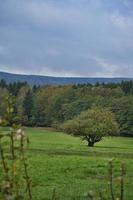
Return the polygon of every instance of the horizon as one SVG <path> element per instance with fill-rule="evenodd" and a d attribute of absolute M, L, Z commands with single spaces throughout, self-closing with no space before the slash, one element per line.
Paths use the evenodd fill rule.
<path fill-rule="evenodd" d="M 4 71 L 0 71 L 0 73 L 8 74 L 12 75 L 25 76 L 37 76 L 44 77 L 59 78 L 81 78 L 86 79 L 89 78 L 89 79 L 93 78 L 91 79 L 95 78 L 98 79 L 96 78 L 109 79 L 133 79 L 133 77 L 100 77 L 92 76 L 88 77 L 82 76 L 58 76 L 46 75 L 32 74 L 17 73 L 8 72 Z"/>

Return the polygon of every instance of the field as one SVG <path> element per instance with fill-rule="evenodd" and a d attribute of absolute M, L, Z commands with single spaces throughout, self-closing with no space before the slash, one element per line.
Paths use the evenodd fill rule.
<path fill-rule="evenodd" d="M 78 200 L 85 195 L 89 191 L 94 191 L 97 193 L 101 190 L 106 196 L 108 189 L 108 163 L 110 159 L 114 158 L 114 177 L 115 181 L 114 188 L 117 196 L 119 193 L 119 185 L 120 165 L 122 162 L 125 163 L 126 170 L 125 181 L 125 200 L 133 200 L 133 190 L 132 192 L 133 184 L 133 138 L 111 137 L 105 138 L 100 142 L 96 144 L 94 148 L 88 148 L 85 143 L 78 138 L 73 137 L 62 133 L 53 131 L 49 129 L 37 128 L 27 128 L 25 131 L 29 138 L 30 142 L 28 153 L 29 159 L 29 172 L 32 179 L 33 191 L 33 200 L 40 200 L 51 199 L 55 189 L 55 199 L 60 199 L 65 200 L 74 199 L 74 195 Z"/>
<path fill-rule="evenodd" d="M 61 133 L 43 129 L 34 129 L 30 128 L 26 130 L 26 132 L 30 139 L 30 147 L 29 151 L 30 157 L 30 171 L 33 182 L 33 192 L 35 200 L 51 199 L 54 188 L 55 189 L 57 198 L 65 199 L 69 199 L 75 196 L 79 198 L 89 191 L 95 191 L 99 192 L 99 190 L 104 192 L 105 194 L 108 189 L 108 161 L 112 158 L 114 158 L 114 168 L 115 178 L 119 176 L 120 168 L 120 163 L 124 162 L 126 167 L 125 186 L 125 192 L 126 200 L 131 200 L 133 196 L 133 190 L 132 192 L 133 184 L 132 180 L 133 178 L 133 142 L 132 138 L 122 138 L 118 137 L 112 138 L 105 138 L 93 148 L 88 148 L 83 141 L 77 138 Z M 116 194 L 120 191 L 117 185 L 119 185 L 119 180 L 116 180 L 117 184 L 113 186 L 116 188 Z"/>

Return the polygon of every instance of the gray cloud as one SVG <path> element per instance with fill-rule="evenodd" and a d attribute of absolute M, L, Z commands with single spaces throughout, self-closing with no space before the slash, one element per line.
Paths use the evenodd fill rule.
<path fill-rule="evenodd" d="M 61 76 L 107 76 L 132 76 L 133 72 L 133 23 L 133 1 L 131 0 L 80 0 L 29 0 L 0 0 L 0 70 L 19 73 L 38 74 Z"/>

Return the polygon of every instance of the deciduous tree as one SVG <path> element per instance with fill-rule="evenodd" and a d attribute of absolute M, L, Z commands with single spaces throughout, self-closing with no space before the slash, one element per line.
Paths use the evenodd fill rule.
<path fill-rule="evenodd" d="M 96 108 L 94 108 L 87 111 L 83 112 L 79 115 L 73 118 L 73 119 L 66 122 L 61 125 L 61 129 L 65 132 L 69 134 L 71 134 L 75 136 L 78 136 L 87 141 L 89 147 L 93 147 L 95 143 L 101 141 L 102 137 L 110 135 L 117 135 L 119 131 L 118 126 L 118 125 L 112 112 L 104 109 Z"/>

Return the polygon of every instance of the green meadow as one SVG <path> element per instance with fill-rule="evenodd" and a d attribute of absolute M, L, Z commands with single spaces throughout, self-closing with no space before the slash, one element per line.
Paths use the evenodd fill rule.
<path fill-rule="evenodd" d="M 105 138 L 100 142 L 96 144 L 94 148 L 88 148 L 84 141 L 66 134 L 48 129 L 38 128 L 25 128 L 26 133 L 30 140 L 29 151 L 28 149 L 29 165 L 29 172 L 32 179 L 32 183 L 33 199 L 36 200 L 53 199 L 52 195 L 56 199 L 81 199 L 85 196 L 87 192 L 97 193 L 101 192 L 109 199 L 110 199 L 108 191 L 109 190 L 108 181 L 108 163 L 110 159 L 114 159 L 114 182 L 113 186 L 115 191 L 116 196 L 119 196 L 119 187 L 120 179 L 119 181 L 121 163 L 125 164 L 126 171 L 124 188 L 124 194 L 126 200 L 132 200 L 133 194 L 132 188 L 133 188 L 133 138 L 115 137 L 109 137 Z"/>

